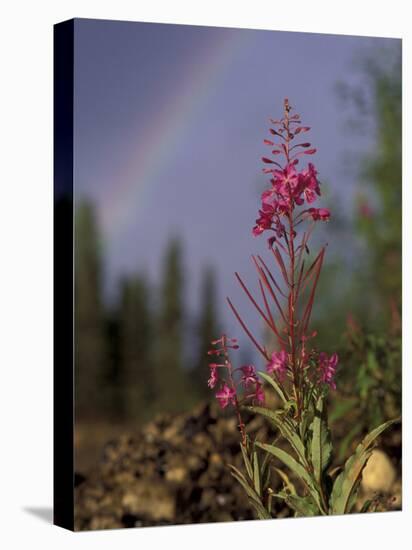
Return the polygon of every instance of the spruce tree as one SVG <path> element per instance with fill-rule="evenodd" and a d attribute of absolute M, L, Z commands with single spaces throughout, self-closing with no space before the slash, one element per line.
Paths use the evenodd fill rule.
<path fill-rule="evenodd" d="M 152 407 L 154 396 L 152 354 L 152 330 L 148 286 L 142 275 L 126 279 L 122 283 L 120 314 L 121 382 L 123 390 L 125 415 L 127 420 L 133 421 L 137 419 L 146 419 Z"/>
<path fill-rule="evenodd" d="M 367 68 L 369 86 L 372 97 L 372 110 L 375 126 L 375 147 L 370 155 L 365 156 L 361 173 L 378 199 L 378 206 L 365 211 L 365 207 L 360 209 L 359 224 L 367 243 L 371 261 L 371 274 L 377 298 L 384 301 L 384 307 L 387 311 L 390 302 L 400 310 L 402 294 L 402 272 L 401 267 L 402 245 L 402 81 L 401 55 L 399 50 L 383 52 L 378 62 L 368 61 Z"/>
<path fill-rule="evenodd" d="M 201 293 L 200 314 L 197 326 L 198 346 L 197 356 L 195 366 L 192 372 L 192 382 L 197 394 L 201 398 L 210 397 L 206 382 L 209 376 L 209 359 L 207 353 L 211 346 L 211 340 L 215 339 L 219 333 L 216 306 L 216 280 L 214 270 L 210 267 L 204 269 L 202 276 L 201 289 Z"/>
<path fill-rule="evenodd" d="M 75 338 L 75 404 L 76 416 L 80 418 L 95 418 L 100 416 L 103 409 L 102 388 L 105 364 L 104 331 L 103 310 L 101 294 L 101 262 L 97 222 L 92 205 L 86 201 L 77 205 L 75 211 L 75 324 L 74 330 Z"/>
<path fill-rule="evenodd" d="M 178 411 L 184 409 L 189 397 L 186 392 L 185 375 L 183 364 L 183 332 L 184 326 L 183 287 L 184 281 L 183 276 L 181 243 L 176 239 L 172 239 L 166 251 L 163 267 L 163 274 L 160 291 L 160 295 L 155 346 L 156 360 L 156 395 L 159 408 L 165 411 Z"/>

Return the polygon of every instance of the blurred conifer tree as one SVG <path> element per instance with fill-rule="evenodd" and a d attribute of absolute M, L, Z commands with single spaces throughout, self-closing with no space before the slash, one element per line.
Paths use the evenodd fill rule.
<path fill-rule="evenodd" d="M 170 242 L 166 251 L 163 266 L 163 274 L 158 305 L 157 328 L 155 343 L 156 400 L 159 409 L 167 411 L 178 411 L 184 409 L 187 402 L 190 397 L 187 392 L 186 377 L 183 367 L 183 334 L 184 326 L 183 285 L 184 283 L 181 244 L 178 239 L 174 238 Z"/>
<path fill-rule="evenodd" d="M 76 415 L 82 419 L 99 417 L 102 409 L 102 390 L 105 366 L 104 318 L 101 294 L 102 271 L 97 222 L 92 205 L 86 201 L 76 206 L 75 215 L 75 356 L 75 401 Z"/>
<path fill-rule="evenodd" d="M 207 380 L 209 376 L 209 359 L 207 353 L 211 347 L 210 342 L 218 336 L 219 332 L 219 328 L 217 318 L 216 295 L 216 278 L 213 268 L 208 267 L 203 270 L 201 285 L 200 315 L 197 325 L 198 347 L 195 365 L 191 372 L 193 387 L 200 398 L 210 397 L 210 391 L 207 386 Z"/>
<path fill-rule="evenodd" d="M 401 62 L 400 47 L 393 50 L 383 51 L 376 61 L 369 59 L 365 65 L 371 96 L 371 112 L 375 129 L 375 145 L 372 152 L 363 158 L 360 173 L 367 186 L 367 190 L 371 190 L 377 199 L 377 204 L 368 208 L 367 199 L 360 194 L 357 214 L 359 229 L 366 242 L 369 255 L 370 281 L 374 290 L 374 301 L 380 302 L 383 310 L 389 313 L 394 306 L 399 312 L 401 307 L 402 279 L 401 261 L 402 253 L 402 99 Z"/>
<path fill-rule="evenodd" d="M 142 275 L 124 279 L 121 286 L 121 299 L 119 323 L 121 368 L 120 378 L 123 390 L 125 415 L 127 420 L 146 419 L 152 408 L 155 395 L 154 386 L 154 377 L 152 355 L 152 323 L 149 299 L 149 288 Z"/>

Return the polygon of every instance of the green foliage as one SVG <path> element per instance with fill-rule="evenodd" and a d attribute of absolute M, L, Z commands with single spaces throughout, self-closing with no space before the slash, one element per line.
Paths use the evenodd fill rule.
<path fill-rule="evenodd" d="M 369 60 L 365 64 L 370 90 L 372 94 L 372 113 L 375 124 L 375 146 L 372 153 L 364 157 L 360 174 L 367 183 L 367 188 L 373 191 L 378 200 L 377 208 L 372 210 L 372 216 L 363 216 L 361 208 L 359 218 L 359 229 L 365 240 L 370 257 L 370 270 L 374 277 L 370 280 L 375 290 L 375 299 L 388 302 L 393 301 L 398 309 L 401 304 L 402 213 L 401 209 L 402 193 L 402 91 L 400 50 L 383 52 L 380 62 Z"/>
<path fill-rule="evenodd" d="M 283 497 L 286 503 L 295 513 L 295 517 L 311 517 L 319 515 L 319 509 L 317 504 L 313 500 L 310 496 L 301 497 L 299 496 L 288 494 L 286 493 Z"/>
<path fill-rule="evenodd" d="M 292 416 L 293 410 L 284 402 L 284 409 L 274 410 L 263 407 L 246 406 L 249 412 L 261 415 L 273 424 L 290 447 L 292 454 L 278 445 L 264 443 L 257 441 L 252 442 L 248 440 L 246 446 L 241 445 L 242 454 L 246 472 L 246 477 L 239 470 L 232 468 L 232 473 L 246 491 L 259 518 L 268 517 L 261 511 L 271 514 L 271 499 L 280 498 L 295 512 L 295 516 L 329 515 L 350 513 L 355 505 L 362 473 L 372 452 L 375 441 L 381 434 L 398 420 L 391 420 L 382 424 L 370 432 L 357 447 L 355 453 L 349 458 L 340 474 L 333 480 L 333 471 L 329 471 L 333 452 L 331 436 L 326 413 L 325 396 L 324 392 L 319 392 L 311 401 L 308 412 L 310 420 L 297 419 Z M 299 493 L 285 472 L 278 467 L 271 468 L 271 461 L 268 457 L 278 461 L 289 470 L 292 476 L 300 482 L 303 492 Z M 269 484 L 268 469 L 277 473 L 283 483 L 283 488 L 275 494 Z M 266 453 L 265 459 L 259 464 L 256 449 L 260 449 Z M 302 429 L 302 422 L 309 427 Z M 278 392 L 276 384 L 273 389 Z M 370 509 L 367 505 L 364 510 Z"/>
<path fill-rule="evenodd" d="M 339 391 L 331 402 L 331 423 L 336 426 L 350 418 L 352 427 L 340 441 L 338 456 L 340 460 L 344 459 L 353 440 L 358 435 L 391 418 L 401 415 L 401 387 L 402 379 L 401 364 L 402 354 L 400 326 L 394 322 L 388 331 L 377 333 L 367 332 L 352 320 L 348 327 L 345 339 L 345 346 L 340 353 L 344 367 L 340 370 Z"/>
<path fill-rule="evenodd" d="M 368 434 L 357 447 L 355 453 L 346 461 L 344 469 L 335 480 L 330 498 L 330 513 L 335 515 L 340 514 L 350 513 L 356 501 L 357 493 L 361 478 L 362 472 L 373 450 L 372 445 L 377 437 L 385 430 L 399 420 L 391 420 L 381 425 Z"/>
<path fill-rule="evenodd" d="M 334 295 L 328 292 L 336 302 L 332 312 L 328 300 L 323 309 L 322 333 L 325 340 L 336 341 L 339 327 L 345 319 L 339 318 L 339 312 L 351 310 L 369 330 L 386 329 L 391 321 L 391 307 L 401 312 L 402 281 L 402 79 L 400 42 L 391 45 L 370 56 L 362 56 L 356 65 L 360 83 L 355 87 L 340 83 L 343 106 L 347 105 L 351 133 L 356 132 L 371 139 L 372 145 L 368 152 L 356 151 L 352 157 L 352 166 L 345 160 L 346 169 L 350 171 L 358 190 L 353 202 L 354 217 L 342 221 L 341 245 L 347 251 L 349 238 L 352 242 L 353 265 L 358 266 L 351 277 L 339 277 L 342 267 L 338 262 L 323 273 L 322 289 L 336 287 L 338 277 L 340 292 Z M 355 244 L 359 249 L 356 253 Z"/>
<path fill-rule="evenodd" d="M 386 332 L 391 323 L 393 311 L 401 312 L 402 274 L 402 105 L 401 43 L 393 43 L 369 56 L 360 56 L 354 71 L 359 78 L 357 87 L 340 82 L 342 101 L 341 108 L 347 107 L 345 118 L 349 123 L 350 134 L 356 132 L 367 137 L 372 144 L 369 151 L 345 152 L 345 168 L 356 185 L 357 193 L 353 200 L 353 215 L 347 218 L 334 211 L 334 223 L 327 227 L 327 240 L 331 240 L 331 231 L 336 242 L 341 244 L 334 249 L 341 250 L 323 270 L 320 286 L 316 325 L 319 335 L 317 341 L 320 348 L 327 350 L 331 342 L 338 342 L 345 328 L 346 315 L 350 311 L 365 327 L 368 332 Z M 358 370 L 356 365 L 344 365 L 352 378 L 356 378 Z M 322 300 L 321 296 L 328 296 L 327 300 Z"/>
<path fill-rule="evenodd" d="M 265 472 L 265 468 L 260 469 L 259 467 L 257 451 L 253 449 L 251 458 L 249 458 L 247 449 L 241 444 L 241 449 L 247 474 L 245 477 L 237 468 L 232 465 L 230 465 L 231 472 L 234 478 L 240 483 L 248 497 L 251 504 L 255 510 L 259 519 L 271 519 L 270 508 L 270 498 L 266 508 L 262 502 L 263 498 L 261 479 L 261 477 Z"/>
<path fill-rule="evenodd" d="M 277 382 L 270 376 L 264 372 L 259 372 L 259 376 L 265 381 L 272 386 L 272 387 L 278 395 L 283 403 L 286 404 L 287 402 L 286 398 L 284 393 Z"/>
<path fill-rule="evenodd" d="M 324 396 L 320 395 L 316 403 L 313 421 L 311 425 L 312 438 L 311 439 L 311 461 L 313 466 L 315 478 L 320 486 L 322 482 L 323 475 L 326 469 L 330 464 L 332 457 L 332 445 L 330 433 L 326 417 L 326 410 L 324 406 Z"/>
<path fill-rule="evenodd" d="M 293 419 L 288 416 L 287 415 L 285 410 L 273 411 L 267 408 L 251 406 L 247 408 L 250 412 L 261 415 L 268 419 L 279 431 L 283 437 L 287 440 L 301 462 L 305 465 L 307 465 L 304 443 L 297 432 L 297 426 Z"/>

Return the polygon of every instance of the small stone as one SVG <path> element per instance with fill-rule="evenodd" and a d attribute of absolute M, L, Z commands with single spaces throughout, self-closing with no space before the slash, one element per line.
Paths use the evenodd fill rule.
<path fill-rule="evenodd" d="M 222 459 L 220 455 L 216 453 L 212 453 L 210 456 L 210 463 L 215 465 L 219 465 L 222 464 Z"/>
<path fill-rule="evenodd" d="M 101 530 L 108 529 L 119 528 L 123 527 L 123 524 L 115 518 L 111 516 L 107 515 L 107 516 L 104 515 L 100 516 L 95 516 L 91 519 L 90 524 L 90 530 Z"/>
<path fill-rule="evenodd" d="M 395 480 L 396 476 L 395 469 L 387 455 L 382 451 L 376 448 L 372 453 L 363 472 L 362 481 L 362 487 L 365 492 L 389 492 Z"/>
<path fill-rule="evenodd" d="M 159 521 L 163 520 L 170 521 L 174 519 L 175 515 L 175 499 L 173 495 L 164 484 L 154 483 L 149 480 L 145 481 L 139 482 L 129 486 L 127 491 L 123 496 L 121 504 L 126 513 L 132 514 L 138 517 L 144 517 L 153 521 Z"/>
<path fill-rule="evenodd" d="M 166 480 L 171 482 L 174 483 L 180 484 L 186 480 L 187 478 L 187 473 L 188 473 L 186 469 L 182 467 L 176 467 L 167 471 L 165 475 Z"/>

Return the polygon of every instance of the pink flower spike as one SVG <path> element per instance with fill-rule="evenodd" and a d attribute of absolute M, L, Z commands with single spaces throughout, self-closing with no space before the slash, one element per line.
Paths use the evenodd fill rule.
<path fill-rule="evenodd" d="M 222 387 L 216 394 L 216 398 L 218 401 L 221 408 L 224 409 L 230 404 L 234 405 L 235 403 L 235 391 L 231 388 L 225 383 L 224 383 Z"/>
<path fill-rule="evenodd" d="M 208 381 L 208 387 L 210 388 L 214 388 L 216 385 L 218 381 L 218 375 L 217 368 L 214 366 L 212 366 L 210 370 L 210 377 Z"/>
<path fill-rule="evenodd" d="M 327 353 L 321 352 L 319 355 L 319 382 L 329 385 L 329 388 L 336 389 L 336 384 L 334 378 L 336 372 L 338 361 L 338 357 L 337 353 L 333 353 L 328 359 Z"/>
<path fill-rule="evenodd" d="M 314 221 L 320 220 L 323 221 L 329 221 L 330 217 L 330 212 L 328 209 L 324 208 L 320 208 L 318 209 L 314 208 L 310 208 L 308 211 Z"/>
<path fill-rule="evenodd" d="M 242 372 L 241 383 L 247 388 L 250 384 L 254 384 L 258 383 L 255 366 L 251 365 L 250 365 L 239 367 Z"/>
<path fill-rule="evenodd" d="M 288 356 L 285 350 L 282 350 L 278 352 L 273 352 L 271 358 L 270 362 L 266 365 L 266 371 L 270 374 L 276 373 L 280 380 L 284 379 L 286 372 L 288 360 Z"/>

